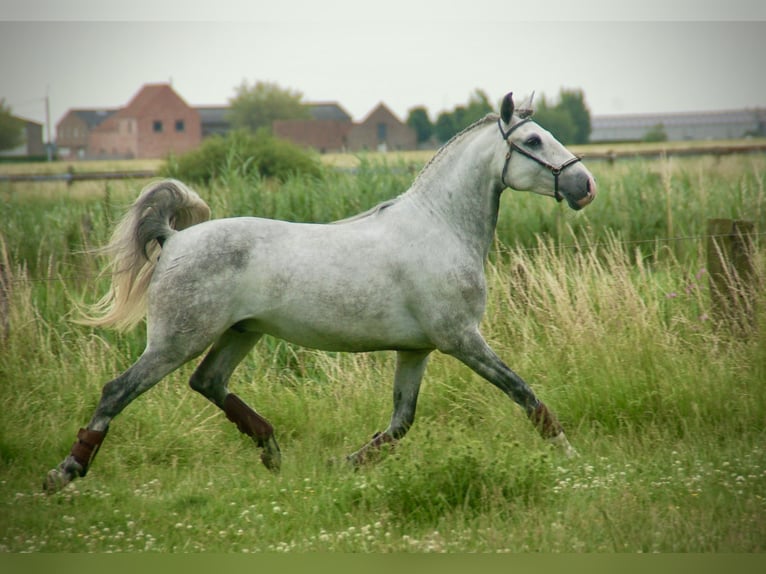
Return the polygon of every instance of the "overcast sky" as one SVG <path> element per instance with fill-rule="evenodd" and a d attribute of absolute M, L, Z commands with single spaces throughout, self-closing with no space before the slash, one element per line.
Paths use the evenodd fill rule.
<path fill-rule="evenodd" d="M 88 0 L 2 0 L 0 7 L 0 94 L 18 115 L 44 123 L 47 94 L 53 127 L 70 108 L 121 107 L 146 83 L 169 82 L 190 105 L 226 105 L 240 82 L 270 81 L 302 93 L 305 101 L 337 101 L 358 121 L 382 100 L 403 120 L 412 107 L 424 105 L 434 119 L 439 112 L 466 103 L 473 89 L 483 89 L 495 103 L 509 90 L 521 97 L 534 91 L 554 98 L 562 87 L 582 89 L 593 115 L 766 107 L 766 2 L 737 0 L 716 3 L 697 0 L 644 0 L 635 6 L 602 9 L 595 0 L 522 0 L 482 0 L 442 2 L 407 0 L 352 1 L 338 0 L 221 0 L 195 3 L 191 0 L 134 0 L 116 3 Z"/>

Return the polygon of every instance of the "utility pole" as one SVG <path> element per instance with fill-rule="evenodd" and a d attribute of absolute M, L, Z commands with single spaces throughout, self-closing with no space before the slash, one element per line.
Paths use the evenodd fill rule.
<path fill-rule="evenodd" d="M 53 151 L 51 138 L 50 115 L 49 88 L 47 85 L 45 100 L 46 131 L 47 137 L 46 152 L 47 150 L 47 161 L 50 162 L 52 161 Z"/>

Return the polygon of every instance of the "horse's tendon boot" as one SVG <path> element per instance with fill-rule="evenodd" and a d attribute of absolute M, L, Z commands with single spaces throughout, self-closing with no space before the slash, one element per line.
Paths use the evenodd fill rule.
<path fill-rule="evenodd" d="M 529 412 L 529 418 L 542 437 L 546 439 L 551 439 L 563 433 L 563 428 L 553 413 L 548 409 L 544 403 L 540 402 L 537 406 Z"/>
<path fill-rule="evenodd" d="M 273 426 L 269 422 L 250 407 L 234 393 L 229 393 L 223 401 L 223 410 L 228 419 L 236 425 L 239 431 L 251 437 L 259 447 L 264 448 L 261 458 L 264 465 L 271 470 L 278 470 L 280 463 L 280 451 L 275 439 Z"/>
<path fill-rule="evenodd" d="M 82 468 L 79 473 L 82 478 L 86 475 L 89 467 L 96 455 L 106 435 L 107 431 L 95 431 L 85 428 L 81 428 L 78 433 L 77 440 L 72 446 L 70 454 Z"/>
<path fill-rule="evenodd" d="M 570 444 L 565 434 L 562 426 L 550 410 L 540 401 L 537 407 L 529 412 L 529 418 L 537 429 L 541 436 L 561 452 L 568 458 L 572 458 L 578 456 L 577 452 Z"/>
<path fill-rule="evenodd" d="M 77 439 L 71 448 L 70 453 L 60 465 L 49 472 L 43 485 L 45 492 L 52 493 L 60 490 L 75 478 L 85 476 L 108 430 L 100 431 L 94 431 L 82 427 L 78 432 Z"/>

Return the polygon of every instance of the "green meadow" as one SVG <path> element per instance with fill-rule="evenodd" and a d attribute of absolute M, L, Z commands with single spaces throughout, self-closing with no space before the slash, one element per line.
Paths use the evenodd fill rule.
<path fill-rule="evenodd" d="M 449 357 L 435 353 L 426 371 L 415 426 L 381 462 L 354 472 L 343 459 L 386 425 L 390 416 L 394 353 L 340 354 L 313 351 L 265 337 L 234 373 L 230 387 L 274 424 L 283 455 L 282 472 L 273 475 L 260 464 L 257 448 L 187 383 L 195 365 L 186 365 L 135 401 L 115 421 L 88 475 L 53 496 L 42 493 L 44 475 L 66 456 L 79 428 L 88 422 L 104 384 L 131 364 L 144 348 L 142 328 L 123 334 L 74 324 L 77 304 L 96 300 L 108 286 L 98 273 L 104 262 L 87 251 L 104 243 L 144 182 L 0 184 L 0 552 L 545 552 L 570 553 L 763 552 L 766 547 L 766 297 L 756 284 L 755 327 L 742 333 L 719 323 L 711 301 L 706 259 L 708 218 L 743 218 L 755 222 L 755 267 L 764 278 L 763 231 L 766 227 L 765 154 L 592 162 L 600 193 L 591 207 L 576 213 L 546 198 L 507 190 L 503 195 L 496 242 L 486 266 L 490 297 L 482 331 L 495 349 L 557 414 L 580 457 L 566 460 L 547 447 L 519 409 L 498 390 Z M 322 178 L 295 178 L 279 183 L 230 172 L 197 192 L 211 205 L 214 217 L 252 215 L 324 223 L 356 213 L 405 191 L 423 162 L 360 159 L 352 173 L 326 168 Z"/>

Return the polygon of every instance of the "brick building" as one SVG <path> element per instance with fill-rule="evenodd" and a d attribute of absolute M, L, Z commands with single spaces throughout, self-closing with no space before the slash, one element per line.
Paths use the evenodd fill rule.
<path fill-rule="evenodd" d="M 47 150 L 42 138 L 43 127 L 40 123 L 30 120 L 24 118 L 16 117 L 20 126 L 21 136 L 21 142 L 16 148 L 0 151 L 0 157 L 15 157 L 19 158 L 26 157 L 42 157 L 46 156 Z"/>
<path fill-rule="evenodd" d="M 322 153 L 346 150 L 348 146 L 347 135 L 354 125 L 351 116 L 336 103 L 315 103 L 307 105 L 311 119 L 278 120 L 272 123 L 272 133 L 279 138 L 289 140 L 304 147 L 310 147 Z"/>
<path fill-rule="evenodd" d="M 409 126 L 403 123 L 382 103 L 372 110 L 362 122 L 354 123 L 351 118 L 338 104 L 330 103 L 308 104 L 312 119 L 300 120 L 280 120 L 273 123 L 272 129 L 274 136 L 289 140 L 298 145 L 313 148 L 321 153 L 328 152 L 359 151 L 363 150 L 378 151 L 416 149 L 417 139 L 415 131 Z"/>
<path fill-rule="evenodd" d="M 97 159 L 162 158 L 171 153 L 182 154 L 199 146 L 203 138 L 215 135 L 225 135 L 231 128 L 228 119 L 229 108 L 224 106 L 190 107 L 168 84 L 148 84 L 143 86 L 125 107 L 116 109 L 71 109 L 56 125 L 58 156 L 67 159 Z M 364 150 L 377 151 L 416 149 L 417 141 L 415 131 L 401 121 L 382 103 L 372 110 L 362 122 L 356 124 L 347 112 L 336 102 L 307 103 L 311 119 L 275 121 L 272 126 L 273 135 L 321 152 L 352 152 Z"/>
<path fill-rule="evenodd" d="M 90 131 L 85 156 L 92 158 L 162 158 L 171 153 L 181 154 L 197 147 L 201 141 L 201 123 L 199 111 L 189 106 L 172 88 L 169 84 L 147 84 L 141 88 L 125 107 L 116 111 Z"/>
<path fill-rule="evenodd" d="M 115 113 L 116 109 L 71 109 L 65 115 L 56 125 L 56 141 L 58 157 L 65 159 L 82 159 L 86 157 L 89 143 L 90 133 L 105 120 Z"/>
<path fill-rule="evenodd" d="M 415 130 L 398 119 L 384 104 L 380 103 L 377 107 L 373 109 L 361 123 L 355 124 L 348 134 L 348 148 L 353 151 L 361 150 L 380 151 L 403 150 L 417 149 L 417 136 Z"/>

